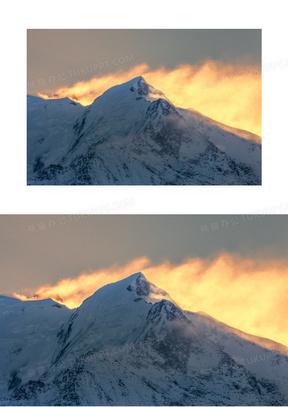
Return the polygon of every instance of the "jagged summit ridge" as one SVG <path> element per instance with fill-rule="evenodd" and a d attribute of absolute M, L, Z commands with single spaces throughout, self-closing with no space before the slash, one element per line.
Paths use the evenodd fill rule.
<path fill-rule="evenodd" d="M 172 302 L 173 304 L 177 304 L 175 302 L 166 291 L 149 282 L 145 276 L 141 271 L 140 273 L 135 275 L 137 277 L 129 285 L 127 288 L 128 291 L 132 291 L 135 295 L 136 299 L 143 299 L 147 302 L 152 303 L 161 302 L 159 301 L 166 300 Z"/>
<path fill-rule="evenodd" d="M 115 307 L 121 306 L 142 300 L 147 303 L 152 304 L 165 300 L 169 301 L 177 306 L 176 302 L 171 297 L 166 291 L 158 287 L 149 281 L 141 271 L 116 282 L 108 284 L 98 290 L 90 297 L 84 301 L 85 307 L 89 306 L 94 307 L 99 305 L 103 306 L 104 303 L 108 309 Z"/>
<path fill-rule="evenodd" d="M 136 84 L 131 87 L 130 90 L 136 92 L 140 96 L 147 96 L 149 92 L 149 85 L 146 81 L 142 76 L 139 77 L 134 79 L 133 82 L 137 80 Z"/>
<path fill-rule="evenodd" d="M 153 101 L 158 99 L 161 98 L 171 103 L 166 96 L 162 91 L 157 89 L 151 85 L 147 83 L 147 82 L 143 76 L 140 76 L 128 82 L 130 85 L 130 83 L 134 83 L 132 87 L 131 86 L 130 91 L 134 92 L 140 97 L 142 97 L 149 101 Z"/>

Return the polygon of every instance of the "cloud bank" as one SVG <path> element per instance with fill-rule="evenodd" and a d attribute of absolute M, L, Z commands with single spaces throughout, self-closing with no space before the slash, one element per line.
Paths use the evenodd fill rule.
<path fill-rule="evenodd" d="M 178 107 L 187 108 L 192 108 L 213 119 L 230 126 L 246 130 L 261 136 L 261 73 L 259 68 L 251 66 L 235 65 L 225 65 L 219 62 L 207 61 L 201 65 L 180 65 L 172 70 L 167 70 L 164 66 L 152 71 L 146 63 L 137 65 L 127 71 L 120 71 L 100 76 L 96 76 L 89 80 L 77 82 L 72 87 L 61 87 L 56 90 L 54 97 L 59 98 L 68 97 L 85 105 L 91 104 L 94 100 L 110 87 L 123 83 L 141 75 L 145 77 L 148 83 L 164 92 L 169 99 Z M 39 97 L 49 98 L 49 95 L 38 93 Z"/>
<path fill-rule="evenodd" d="M 123 266 L 114 266 L 109 268 L 83 272 L 76 277 L 62 280 L 53 286 L 45 285 L 38 288 L 33 296 L 29 297 L 24 296 L 19 293 L 13 293 L 14 297 L 24 300 L 51 298 L 73 308 L 78 306 L 98 289 L 104 285 L 117 281 L 141 270 L 149 280 L 158 286 L 166 290 L 177 303 L 184 309 L 195 312 L 202 311 L 227 324 L 252 334 L 275 340 L 288 346 L 287 334 L 288 330 L 288 322 L 287 318 L 288 306 L 287 290 L 288 282 L 288 267 L 287 263 L 276 260 L 242 258 L 238 255 L 224 253 L 213 259 L 188 258 L 180 264 L 175 265 L 167 261 L 157 265 L 152 265 L 147 257 L 137 258 Z"/>

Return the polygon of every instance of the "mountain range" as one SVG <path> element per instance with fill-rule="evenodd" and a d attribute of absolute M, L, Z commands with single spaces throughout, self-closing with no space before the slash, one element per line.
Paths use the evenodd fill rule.
<path fill-rule="evenodd" d="M 116 406 L 159 405 L 228 405 L 288 405 L 288 348 L 271 340 L 254 336 L 226 325 L 204 313 L 185 311 L 162 289 L 149 282 L 142 273 L 136 273 L 120 281 L 104 286 L 84 301 L 79 308 L 71 310 L 52 300 L 23 301 L 8 297 L 0 296 L 0 321 L 1 325 L 0 344 L 0 405 L 112 405 Z"/>
<path fill-rule="evenodd" d="M 34 96 L 27 96 L 27 185 L 198 185 L 261 185 L 261 137 L 243 130 L 235 129 L 213 120 L 192 109 L 183 109 L 174 106 L 164 93 L 150 85 L 140 76 L 120 85 L 110 88 L 100 96 L 89 106 L 85 107 L 69 98 L 45 100 Z"/>

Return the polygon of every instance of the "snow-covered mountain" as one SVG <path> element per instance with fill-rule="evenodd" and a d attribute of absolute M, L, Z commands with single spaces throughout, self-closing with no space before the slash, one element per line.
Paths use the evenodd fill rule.
<path fill-rule="evenodd" d="M 28 96 L 28 138 L 27 143 L 28 165 L 27 180 L 28 184 L 84 184 L 161 185 L 214 185 L 235 184 L 250 185 L 261 184 L 261 138 L 243 130 L 234 129 L 212 120 L 191 109 L 186 110 L 175 107 L 162 92 L 149 85 L 143 77 L 138 77 L 123 84 L 110 88 L 86 108 L 68 98 L 44 100 L 36 97 Z"/>
<path fill-rule="evenodd" d="M 0 336 L 1 356 L 1 371 L 0 404 L 5 405 L 288 405 L 288 348 L 270 340 L 249 335 L 228 326 L 206 315 L 182 310 L 165 291 L 150 283 L 142 273 L 136 273 L 120 281 L 103 287 L 90 297 L 77 309 L 71 310 L 51 300 L 25 302 L 7 297 L 0 297 L 1 332 Z"/>

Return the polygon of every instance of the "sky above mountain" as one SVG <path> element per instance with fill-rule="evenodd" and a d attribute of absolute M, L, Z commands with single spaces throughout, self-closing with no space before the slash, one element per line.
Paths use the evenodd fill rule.
<path fill-rule="evenodd" d="M 72 308 L 80 305 L 84 299 L 91 295 L 100 287 L 142 270 L 151 282 L 164 289 L 184 308 L 191 311 L 203 311 L 230 325 L 256 335 L 267 337 L 287 345 L 287 301 L 288 267 L 287 246 L 288 216 L 225 215 L 179 215 L 143 216 L 129 215 L 68 215 L 22 216 L 0 216 L 0 234 L 1 294 L 26 299 L 36 294 L 35 299 L 51 297 Z"/>
<path fill-rule="evenodd" d="M 110 87 L 127 81 L 142 74 L 150 84 L 162 90 L 175 105 L 185 108 L 193 108 L 214 119 L 234 127 L 241 128 L 261 135 L 261 30 L 204 30 L 164 30 L 142 30 L 35 30 L 28 30 L 27 45 L 27 94 L 45 97 L 69 97 L 86 106 Z"/>

